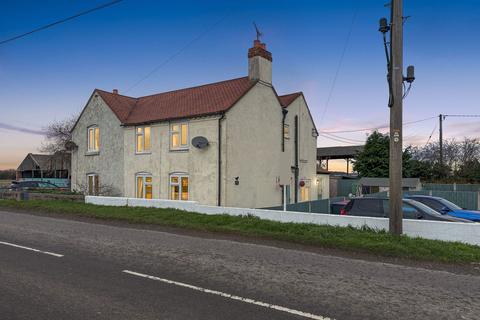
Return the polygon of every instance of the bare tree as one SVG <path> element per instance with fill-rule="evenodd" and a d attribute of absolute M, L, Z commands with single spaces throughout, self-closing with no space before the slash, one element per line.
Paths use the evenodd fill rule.
<path fill-rule="evenodd" d="M 44 128 L 45 134 L 45 140 L 39 150 L 45 153 L 53 154 L 60 151 L 65 151 L 65 144 L 72 139 L 71 131 L 77 120 L 78 115 L 73 115 L 63 120 L 53 122 Z"/>
<path fill-rule="evenodd" d="M 480 157 L 480 139 L 475 139 L 465 138 L 461 144 L 460 147 L 460 152 L 461 162 L 464 163 L 468 163 L 479 159 Z"/>
<path fill-rule="evenodd" d="M 443 144 L 443 166 L 439 166 L 439 142 L 433 142 L 421 147 L 412 147 L 411 151 L 413 159 L 422 163 L 427 164 L 433 169 L 433 175 L 442 178 L 454 178 L 459 177 L 473 180 L 480 175 L 478 171 L 480 167 L 480 139 L 476 138 L 469 138 L 465 137 L 461 142 L 454 139 L 445 140 Z"/>
<path fill-rule="evenodd" d="M 103 184 L 98 185 L 94 193 L 94 195 L 99 196 L 120 196 L 121 194 L 117 188 L 110 184 L 105 184 L 101 183 Z M 74 191 L 77 192 L 81 193 L 85 195 L 89 195 L 89 188 L 87 184 L 85 183 L 77 183 L 77 186 Z"/>

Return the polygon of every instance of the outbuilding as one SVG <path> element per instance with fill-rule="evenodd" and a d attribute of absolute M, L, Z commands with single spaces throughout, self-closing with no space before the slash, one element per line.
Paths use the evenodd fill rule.
<path fill-rule="evenodd" d="M 70 179 L 70 171 L 71 157 L 69 153 L 63 152 L 58 152 L 54 154 L 36 154 L 30 153 L 26 156 L 17 169 L 16 174 L 17 180 L 28 179 L 44 179 L 48 178 L 65 179 Z"/>

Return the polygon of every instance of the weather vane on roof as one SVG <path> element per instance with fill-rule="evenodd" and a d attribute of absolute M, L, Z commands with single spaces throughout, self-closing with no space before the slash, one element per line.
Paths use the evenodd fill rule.
<path fill-rule="evenodd" d="M 263 33 L 261 33 L 257 26 L 255 22 L 253 22 L 256 32 L 256 37 L 258 41 L 260 41 L 260 37 L 263 36 Z"/>

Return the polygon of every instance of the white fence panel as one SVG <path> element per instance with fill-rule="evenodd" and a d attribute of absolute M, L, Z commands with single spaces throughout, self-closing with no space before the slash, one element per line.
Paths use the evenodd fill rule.
<path fill-rule="evenodd" d="M 389 220 L 385 218 L 346 216 L 286 211 L 243 208 L 209 206 L 205 205 L 201 205 L 194 201 L 183 201 L 152 199 L 142 199 L 130 198 L 85 196 L 85 202 L 98 205 L 144 207 L 165 208 L 177 209 L 209 215 L 224 214 L 235 216 L 242 216 L 251 215 L 263 219 L 282 222 L 303 223 L 310 223 L 320 225 L 326 225 L 346 227 L 349 226 L 360 228 L 365 226 L 377 230 L 388 230 L 389 224 Z M 480 223 L 463 223 L 405 219 L 403 223 L 404 234 L 413 237 L 419 237 L 427 239 L 450 241 L 457 241 L 476 245 L 480 245 Z"/>
<path fill-rule="evenodd" d="M 128 198 L 122 197 L 111 197 L 89 196 L 85 196 L 85 203 L 93 204 L 97 205 L 114 206 L 127 206 L 128 200 Z"/>

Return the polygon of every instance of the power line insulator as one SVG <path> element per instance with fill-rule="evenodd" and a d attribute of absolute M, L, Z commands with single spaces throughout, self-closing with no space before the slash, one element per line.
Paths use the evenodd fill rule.
<path fill-rule="evenodd" d="M 412 83 L 415 79 L 414 71 L 414 67 L 415 66 L 411 65 L 407 67 L 407 76 L 403 79 L 408 83 Z"/>
<path fill-rule="evenodd" d="M 390 27 L 386 18 L 381 18 L 379 21 L 379 31 L 384 34 L 390 31 Z"/>

